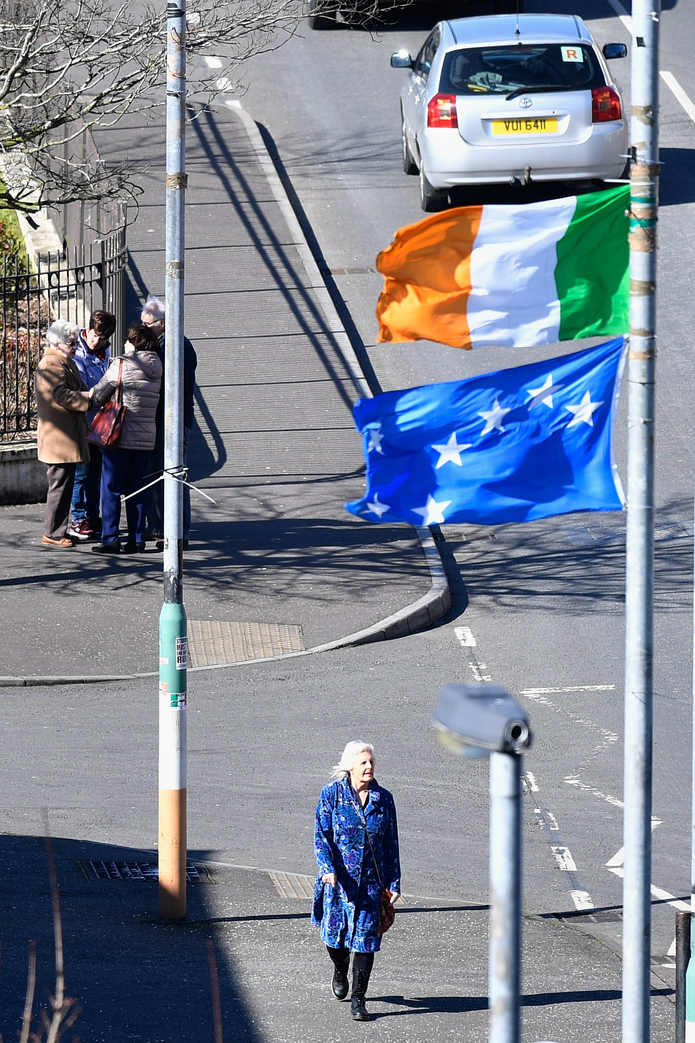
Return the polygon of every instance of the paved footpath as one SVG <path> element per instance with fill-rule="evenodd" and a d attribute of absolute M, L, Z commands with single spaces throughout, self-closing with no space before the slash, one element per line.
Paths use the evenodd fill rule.
<path fill-rule="evenodd" d="M 408 525 L 370 525 L 345 512 L 343 502 L 363 494 L 362 449 L 350 411 L 365 384 L 340 349 L 351 350 L 254 123 L 221 105 L 188 126 L 186 329 L 198 352 L 196 419 L 189 454 L 191 477 L 216 503 L 193 494 L 193 525 L 183 578 L 194 665 L 212 665 L 318 646 L 368 628 L 417 601 L 431 589 L 431 575 L 415 530 Z M 157 670 L 157 627 L 162 595 L 161 557 L 150 543 L 145 555 L 100 558 L 86 544 L 67 552 L 42 546 L 42 506 L 0 508 L 0 612 L 4 621 L 1 676 L 68 676 L 123 675 Z M 139 318 L 139 306 L 149 291 L 163 297 L 165 220 L 162 166 L 152 157 L 163 156 L 163 130 L 131 123 L 98 143 L 108 161 L 108 149 L 124 148 L 144 168 L 139 212 L 129 231 L 129 320 Z M 41 635 L 41 641 L 26 641 L 29 634 Z"/>
<path fill-rule="evenodd" d="M 187 924 L 166 926 L 156 921 L 155 843 L 155 707 L 150 680 L 25 689 L 1 686 L 7 755 L 0 766 L 0 876 L 3 898 L 1 1035 L 17 1039 L 25 988 L 29 939 L 38 945 L 37 1005 L 53 990 L 51 910 L 41 808 L 48 807 L 63 913 L 67 991 L 83 1008 L 73 1032 L 83 1040 L 114 1043 L 342 1043 L 366 1036 L 387 1043 L 487 1040 L 487 909 L 479 895 L 408 897 L 375 965 L 369 1004 L 375 1018 L 368 1026 L 352 1022 L 348 1008 L 331 997 L 329 963 L 309 918 L 311 812 L 319 780 L 305 770 L 304 754 L 339 746 L 355 676 L 354 652 L 335 652 L 342 675 L 313 676 L 325 658 L 252 665 L 196 675 L 191 824 L 193 869 Z M 304 241 L 291 231 L 259 152 L 240 114 L 221 107 L 198 120 L 189 134 L 187 329 L 199 356 L 197 422 L 191 449 L 192 477 L 217 503 L 195 500 L 191 548 L 185 560 L 186 601 L 197 665 L 330 642 L 372 625 L 427 596 L 432 576 L 416 532 L 407 526 L 371 526 L 344 512 L 342 503 L 362 492 L 362 456 L 349 414 L 357 387 L 339 347 L 342 332 L 319 306 L 325 289 L 306 272 Z M 18 677 L 119 675 L 155 671 L 161 586 L 161 558 L 152 548 L 140 558 L 100 559 L 85 546 L 60 554 L 40 545 L 42 506 L 0 508 L 0 610 L 3 620 L 2 674 Z M 599 939 L 551 916 L 531 915 L 524 920 L 524 1038 L 530 1042 L 612 1043 L 620 1037 L 620 959 Z M 146 191 L 130 234 L 132 314 L 147 291 L 162 293 L 163 241 L 162 172 L 151 159 L 163 145 L 152 125 L 113 133 L 112 144 L 143 160 Z M 360 685 L 359 712 L 373 714 L 385 746 L 393 726 L 389 693 Z M 652 1039 L 665 1043 L 673 1038 L 672 993 L 654 983 Z M 300 702 L 300 718 L 283 729 L 276 726 L 277 709 Z M 210 954 L 218 974 L 221 1032 L 215 1034 Z M 279 871 L 270 858 L 280 842 L 291 848 Z M 423 604 L 411 614 L 413 627 L 427 621 Z M 293 846 L 286 837 L 290 812 L 297 831 Z M 256 752 L 255 774 L 245 777 L 243 768 Z M 415 739 L 395 743 L 406 759 Z M 227 853 L 234 836 L 239 854 Z"/>
<path fill-rule="evenodd" d="M 189 922 L 167 926 L 156 921 L 157 886 L 153 880 L 131 878 L 148 870 L 154 854 L 71 840 L 57 840 L 55 848 L 63 920 L 67 993 L 82 1008 L 74 1033 L 95 1043 L 203 1043 L 343 1043 L 365 1037 L 383 1043 L 428 1043 L 432 1040 L 483 1043 L 488 1037 L 487 986 L 487 906 L 407 896 L 376 960 L 367 1003 L 374 1019 L 367 1025 L 352 1022 L 349 1004 L 336 1002 L 330 993 L 330 962 L 309 919 L 311 878 L 196 862 L 197 882 L 189 884 Z M 524 973 L 523 1037 L 530 1042 L 553 1040 L 566 1043 L 613 1043 L 620 1038 L 620 961 L 607 947 L 553 918 L 526 917 L 523 925 Z M 38 943 L 38 1007 L 53 988 L 51 905 L 43 841 L 39 838 L 0 836 L 0 861 L 6 910 L 13 912 L 3 925 L 3 1002 L 0 1023 L 3 1039 L 15 1039 L 21 1018 L 29 937 Z M 673 1038 L 672 1006 L 661 994 L 653 993 L 653 1039 L 661 1043 Z M 218 982 L 221 1036 L 214 1033 L 214 1004 L 210 968 L 213 961 Z"/>

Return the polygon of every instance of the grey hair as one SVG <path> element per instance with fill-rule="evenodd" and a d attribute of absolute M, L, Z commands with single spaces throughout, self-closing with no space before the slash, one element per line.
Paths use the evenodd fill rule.
<path fill-rule="evenodd" d="M 163 302 L 154 295 L 149 295 L 141 311 L 141 319 L 144 323 L 145 318 L 148 317 L 157 322 L 164 322 L 165 318 L 165 306 Z"/>
<path fill-rule="evenodd" d="M 48 329 L 46 333 L 46 338 L 50 346 L 54 347 L 60 344 L 72 345 L 76 342 L 79 332 L 79 327 L 73 323 L 63 320 L 56 320 Z"/>
<path fill-rule="evenodd" d="M 359 753 L 366 751 L 370 752 L 374 757 L 374 748 L 371 744 L 355 740 L 347 743 L 341 756 L 339 763 L 334 766 L 331 773 L 332 778 L 338 780 L 344 779 L 350 772 Z"/>

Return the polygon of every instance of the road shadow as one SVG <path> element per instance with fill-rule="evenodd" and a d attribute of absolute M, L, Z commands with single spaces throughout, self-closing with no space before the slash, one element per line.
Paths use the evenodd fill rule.
<path fill-rule="evenodd" d="M 214 1038 L 213 1004 L 208 945 L 216 949 L 215 933 L 189 925 L 167 925 L 157 921 L 157 884 L 152 880 L 106 878 L 111 867 L 122 874 L 124 866 L 156 865 L 156 855 L 134 849 L 61 838 L 53 841 L 62 914 L 67 995 L 75 999 L 81 1011 L 73 1030 L 68 1032 L 65 1039 L 99 1040 L 192 1043 Z M 36 1010 L 48 1008 L 48 996 L 55 992 L 54 945 L 49 879 L 44 840 L 40 837 L 0 834 L 0 864 L 2 868 L 4 907 L 14 913 L 3 917 L 0 933 L 3 962 L 0 1014 L 0 1030 L 5 1041 L 18 1038 L 27 981 L 27 960 L 30 939 L 37 943 L 37 967 Z M 232 962 L 217 949 L 219 992 L 227 1039 L 248 1043 L 261 1043 Z M 192 916 L 204 919 L 213 882 L 188 884 L 189 909 Z M 191 863 L 203 853 L 191 852 Z"/>
<path fill-rule="evenodd" d="M 660 205 L 664 207 L 681 205 L 695 201 L 695 150 L 684 148 L 660 148 L 660 160 L 662 164 L 660 184 Z"/>
<path fill-rule="evenodd" d="M 518 610 L 521 602 L 528 602 L 534 610 L 570 613 L 593 611 L 623 613 L 625 597 L 625 556 L 626 516 L 580 513 L 546 521 L 494 527 L 443 526 L 441 530 L 449 574 L 459 574 L 459 604 L 473 597 Z M 692 525 L 687 513 L 687 504 L 670 504 L 657 515 L 655 523 L 654 581 L 656 607 L 661 612 L 682 611 L 691 599 L 693 546 Z M 450 614 L 442 624 L 456 617 Z"/>

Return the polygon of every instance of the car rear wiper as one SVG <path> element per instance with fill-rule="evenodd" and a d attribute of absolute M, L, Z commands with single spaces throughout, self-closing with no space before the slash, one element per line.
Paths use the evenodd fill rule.
<path fill-rule="evenodd" d="M 519 87 L 507 94 L 505 100 L 510 100 L 527 93 L 539 93 L 561 91 L 571 91 L 581 89 L 575 86 L 555 84 L 540 86 L 540 85 L 525 87 Z"/>

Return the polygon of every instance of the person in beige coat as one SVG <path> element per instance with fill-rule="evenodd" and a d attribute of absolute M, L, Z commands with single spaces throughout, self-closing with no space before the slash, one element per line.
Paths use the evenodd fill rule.
<path fill-rule="evenodd" d="M 35 372 L 35 388 L 38 418 L 38 459 L 47 464 L 48 493 L 44 521 L 43 544 L 65 549 L 73 547 L 73 542 L 66 537 L 76 465 L 89 462 L 89 448 L 86 438 L 88 430 L 86 412 L 90 404 L 89 394 L 72 359 L 77 346 L 78 326 L 59 319 L 49 327 L 46 336 L 48 347 Z"/>

